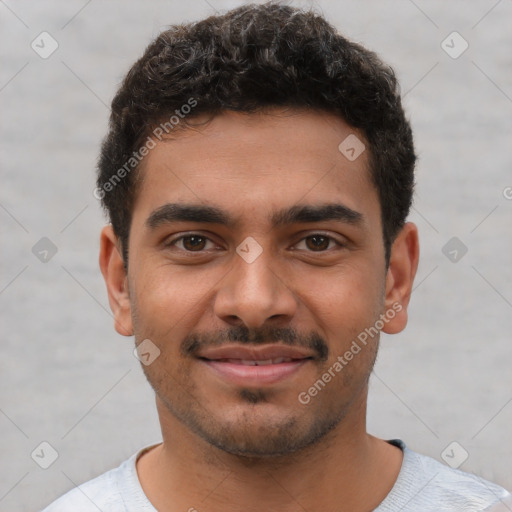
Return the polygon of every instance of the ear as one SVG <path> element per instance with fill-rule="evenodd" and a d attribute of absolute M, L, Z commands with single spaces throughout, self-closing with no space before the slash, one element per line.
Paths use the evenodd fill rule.
<path fill-rule="evenodd" d="M 395 315 L 386 322 L 383 331 L 389 334 L 394 334 L 402 331 L 407 326 L 407 309 L 410 299 L 413 284 L 417 269 L 419 258 L 419 246 L 417 226 L 409 221 L 404 226 L 397 236 L 392 246 L 389 266 L 386 277 L 385 302 L 385 311 L 394 311 Z"/>
<path fill-rule="evenodd" d="M 121 245 L 113 230 L 112 225 L 107 225 L 102 229 L 100 241 L 100 248 L 99 263 L 107 288 L 109 301 L 111 309 L 114 315 L 114 322 L 116 331 L 120 334 L 126 336 L 133 336 L 133 328 L 131 312 L 131 306 L 129 298 L 128 281 L 121 253 Z"/>

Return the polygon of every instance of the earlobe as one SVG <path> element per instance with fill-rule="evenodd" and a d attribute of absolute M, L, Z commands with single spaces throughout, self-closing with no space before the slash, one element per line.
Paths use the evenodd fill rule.
<path fill-rule="evenodd" d="M 99 263 L 107 288 L 109 303 L 114 316 L 115 329 L 120 335 L 129 336 L 133 335 L 133 327 L 131 313 L 131 308 L 126 271 L 123 262 L 119 240 L 115 234 L 111 225 L 107 225 L 102 229 L 100 241 L 100 248 Z"/>
<path fill-rule="evenodd" d="M 407 321 L 407 308 L 409 304 L 410 298 L 419 260 L 419 244 L 417 226 L 409 221 L 404 226 L 394 241 L 391 251 L 390 262 L 386 278 L 385 303 L 385 311 L 394 312 L 382 330 L 389 334 L 394 334 L 400 332 L 406 327 Z"/>

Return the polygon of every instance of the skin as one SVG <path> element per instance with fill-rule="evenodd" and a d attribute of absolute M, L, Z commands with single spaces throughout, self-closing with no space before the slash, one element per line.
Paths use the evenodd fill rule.
<path fill-rule="evenodd" d="M 306 405 L 299 402 L 298 394 L 309 389 L 349 348 L 353 340 L 396 304 L 403 306 L 381 329 L 390 335 L 405 329 L 408 307 L 419 255 L 417 226 L 407 222 L 392 245 L 390 264 L 386 270 L 378 194 L 369 177 L 367 150 L 351 163 L 337 148 L 351 132 L 364 141 L 364 137 L 338 117 L 314 111 L 277 109 L 259 114 L 224 113 L 198 127 L 178 132 L 173 138 L 159 142 L 144 160 L 130 231 L 128 272 L 124 269 L 119 242 L 109 225 L 102 230 L 100 260 L 118 333 L 135 337 L 137 344 L 148 338 L 160 349 L 160 355 L 143 369 L 154 391 L 164 442 L 143 455 L 136 464 L 143 491 L 158 510 L 258 511 L 265 510 L 295 511 L 312 510 L 364 512 L 377 507 L 394 485 L 402 463 L 401 450 L 365 432 L 368 381 L 378 349 L 378 334 Z M 317 356 L 289 377 L 273 384 L 242 386 L 228 382 L 183 349 L 194 334 L 202 347 L 233 342 L 236 332 L 254 335 L 260 347 L 278 332 L 295 333 L 286 343 L 300 346 L 315 336 L 327 350 L 327 359 Z M 363 215 L 359 226 L 337 220 L 273 226 L 268 217 L 276 211 L 298 205 L 319 205 L 338 202 Z M 165 203 L 177 203 L 216 206 L 240 221 L 234 226 L 187 221 L 161 223 L 155 230 L 146 225 L 151 214 Z M 263 248 L 259 258 L 248 264 L 235 250 L 248 235 Z M 177 240 L 191 233 L 204 238 Z M 332 237 L 311 240 L 313 235 Z"/>

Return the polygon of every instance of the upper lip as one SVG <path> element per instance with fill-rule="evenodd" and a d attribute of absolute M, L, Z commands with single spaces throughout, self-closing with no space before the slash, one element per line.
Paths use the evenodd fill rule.
<path fill-rule="evenodd" d="M 253 347 L 234 345 L 227 345 L 220 347 L 215 347 L 209 348 L 199 351 L 197 357 L 210 360 L 233 359 L 260 361 L 281 358 L 300 359 L 313 358 L 313 354 L 305 348 L 298 347 L 294 347 L 286 345 L 273 344 L 263 346 Z"/>

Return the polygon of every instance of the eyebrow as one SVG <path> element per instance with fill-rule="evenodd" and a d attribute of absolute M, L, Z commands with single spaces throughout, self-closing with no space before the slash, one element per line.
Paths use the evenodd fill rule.
<path fill-rule="evenodd" d="M 335 220 L 356 226 L 362 225 L 365 221 L 363 214 L 339 203 L 329 203 L 321 205 L 297 205 L 278 211 L 271 215 L 270 220 L 272 227 L 279 227 L 299 223 L 315 223 Z M 145 223 L 148 229 L 154 230 L 164 224 L 176 222 L 191 222 L 223 225 L 230 228 L 235 227 L 240 223 L 228 213 L 217 207 L 194 204 L 167 203 L 150 214 Z"/>

